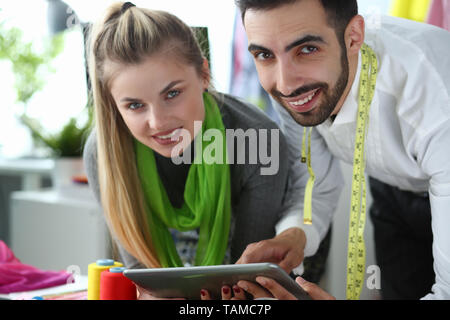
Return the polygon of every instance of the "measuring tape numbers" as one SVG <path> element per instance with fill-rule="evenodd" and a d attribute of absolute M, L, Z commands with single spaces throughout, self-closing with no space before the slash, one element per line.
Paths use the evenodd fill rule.
<path fill-rule="evenodd" d="M 347 264 L 347 282 L 346 295 L 347 299 L 355 300 L 359 299 L 363 285 L 365 273 L 365 253 L 364 232 L 366 216 L 366 192 L 365 169 L 365 137 L 367 132 L 370 106 L 374 95 L 376 82 L 378 71 L 378 64 L 376 56 L 373 50 L 368 45 L 364 44 L 361 49 L 362 63 L 358 102 L 357 123 L 353 168 L 350 216 L 348 245 Z"/>
<path fill-rule="evenodd" d="M 378 62 L 374 52 L 368 45 L 363 44 L 361 50 L 362 62 L 358 101 L 357 124 L 354 154 L 351 199 L 347 262 L 347 278 L 346 295 L 347 299 L 355 300 L 359 299 L 361 293 L 364 280 L 365 270 L 365 251 L 364 234 L 366 215 L 366 192 L 365 169 L 365 140 L 368 124 L 370 107 L 374 95 L 376 82 L 378 73 Z M 302 155 L 301 162 L 307 164 L 308 170 L 310 176 L 306 186 L 304 201 L 304 225 L 312 225 L 312 191 L 315 180 L 315 176 L 311 164 L 311 137 L 312 127 L 307 135 L 307 128 L 304 128 L 302 146 Z M 306 155 L 306 137 L 308 134 L 308 149 Z"/>

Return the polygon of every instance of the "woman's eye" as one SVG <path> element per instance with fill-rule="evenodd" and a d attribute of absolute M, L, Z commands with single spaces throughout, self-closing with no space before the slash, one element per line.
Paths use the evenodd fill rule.
<path fill-rule="evenodd" d="M 255 58 L 262 61 L 270 59 L 272 56 L 272 54 L 268 52 L 260 52 L 255 54 Z"/>
<path fill-rule="evenodd" d="M 180 91 L 178 90 L 172 90 L 168 92 L 167 95 L 167 99 L 172 99 L 179 95 L 180 93 Z"/>
<path fill-rule="evenodd" d="M 143 106 L 143 104 L 141 103 L 132 103 L 128 105 L 128 108 L 132 110 L 136 110 L 142 108 Z"/>
<path fill-rule="evenodd" d="M 313 46 L 306 46 L 301 49 L 301 53 L 304 54 L 310 54 L 315 52 L 319 49 Z"/>

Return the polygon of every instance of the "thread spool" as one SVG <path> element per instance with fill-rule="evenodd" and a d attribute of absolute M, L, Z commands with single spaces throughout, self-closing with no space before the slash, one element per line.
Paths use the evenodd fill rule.
<path fill-rule="evenodd" d="M 100 286 L 100 300 L 137 300 L 136 287 L 132 281 L 124 276 L 123 272 L 127 268 L 119 267 L 115 267 L 101 273 Z"/>
<path fill-rule="evenodd" d="M 99 300 L 100 296 L 100 277 L 102 272 L 111 268 L 112 267 L 123 267 L 122 263 L 113 261 L 112 259 L 102 259 L 98 260 L 94 263 L 89 264 L 88 269 L 88 300 Z"/>

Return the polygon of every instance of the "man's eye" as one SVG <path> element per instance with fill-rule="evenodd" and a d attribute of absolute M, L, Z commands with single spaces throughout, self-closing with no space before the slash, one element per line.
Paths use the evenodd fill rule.
<path fill-rule="evenodd" d="M 143 104 L 141 103 L 132 103 L 128 105 L 128 108 L 132 110 L 136 110 L 142 108 L 143 106 Z"/>
<path fill-rule="evenodd" d="M 178 90 L 172 90 L 168 92 L 167 95 L 167 99 L 172 99 L 179 95 L 180 93 L 180 91 Z"/>
<path fill-rule="evenodd" d="M 257 60 L 261 60 L 262 61 L 267 60 L 271 58 L 272 58 L 272 54 L 268 52 L 259 52 L 254 55 Z"/>
<path fill-rule="evenodd" d="M 313 46 L 306 46 L 301 49 L 301 53 L 304 54 L 310 54 L 315 52 L 319 49 Z"/>

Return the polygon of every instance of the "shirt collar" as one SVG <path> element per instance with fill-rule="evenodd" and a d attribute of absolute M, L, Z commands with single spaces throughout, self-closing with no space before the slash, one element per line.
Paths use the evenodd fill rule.
<path fill-rule="evenodd" d="M 361 72 L 361 51 L 359 54 L 357 72 L 354 79 L 352 86 L 346 99 L 344 102 L 333 123 L 329 118 L 324 124 L 328 127 L 336 126 L 342 124 L 356 122 L 356 118 L 358 107 L 359 84 L 360 80 Z"/>

